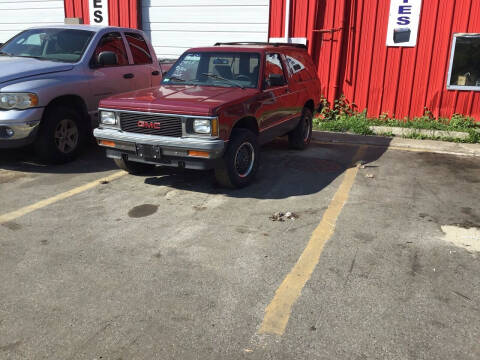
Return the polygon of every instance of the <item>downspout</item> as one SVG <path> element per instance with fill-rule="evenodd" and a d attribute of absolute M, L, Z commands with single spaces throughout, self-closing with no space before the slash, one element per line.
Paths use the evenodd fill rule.
<path fill-rule="evenodd" d="M 285 20 L 285 29 L 284 34 L 285 42 L 288 43 L 289 43 L 290 24 L 290 4 L 291 6 L 290 0 L 286 0 Z"/>
<path fill-rule="evenodd" d="M 334 83 L 333 89 L 334 91 L 334 100 L 338 99 L 340 95 L 339 93 L 340 87 L 341 65 L 342 61 L 341 57 L 343 50 L 343 45 L 346 28 L 347 9 L 346 2 L 348 0 L 342 0 L 342 12 L 341 10 L 342 17 L 342 22 L 339 28 L 340 33 L 339 38 L 337 53 L 337 65 Z"/>

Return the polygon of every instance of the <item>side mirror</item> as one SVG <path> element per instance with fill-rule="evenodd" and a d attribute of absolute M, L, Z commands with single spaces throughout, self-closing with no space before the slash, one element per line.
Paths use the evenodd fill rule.
<path fill-rule="evenodd" d="M 118 65 L 118 61 L 117 56 L 115 53 L 108 51 L 102 51 L 98 56 L 97 60 L 97 64 L 101 66 L 113 66 Z"/>
<path fill-rule="evenodd" d="M 283 75 L 281 74 L 270 74 L 267 79 L 267 87 L 275 87 L 284 86 L 286 83 Z"/>

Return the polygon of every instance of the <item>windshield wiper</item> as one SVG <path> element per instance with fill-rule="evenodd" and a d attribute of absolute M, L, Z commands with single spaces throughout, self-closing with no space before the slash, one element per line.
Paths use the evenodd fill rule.
<path fill-rule="evenodd" d="M 186 80 L 175 76 L 171 76 L 171 77 L 165 79 L 164 81 L 167 80 L 172 80 L 181 82 L 185 82 Z"/>
<path fill-rule="evenodd" d="M 215 79 L 222 80 L 229 83 L 234 85 L 237 87 L 242 88 L 240 89 L 245 89 L 245 87 L 232 80 L 228 79 L 218 75 L 210 73 L 203 73 L 200 75 L 208 76 Z"/>
<path fill-rule="evenodd" d="M 11 54 L 6 52 L 0 51 L 0 55 L 8 56 L 12 57 L 10 56 L 14 56 Z"/>

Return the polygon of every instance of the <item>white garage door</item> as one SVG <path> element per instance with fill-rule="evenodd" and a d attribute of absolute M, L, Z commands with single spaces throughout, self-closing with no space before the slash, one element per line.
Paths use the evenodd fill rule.
<path fill-rule="evenodd" d="M 0 0 L 0 43 L 5 42 L 20 31 L 33 26 L 40 26 L 43 24 L 63 24 L 65 15 L 64 10 L 64 0 L 30 0 L 26 1 L 16 0 Z"/>
<path fill-rule="evenodd" d="M 269 7 L 269 0 L 142 0 L 142 19 L 143 29 L 151 39 L 156 52 L 159 58 L 175 58 L 182 54 L 187 48 L 198 46 L 210 46 L 217 42 L 248 41 L 257 41 L 264 42 L 268 40 Z"/>

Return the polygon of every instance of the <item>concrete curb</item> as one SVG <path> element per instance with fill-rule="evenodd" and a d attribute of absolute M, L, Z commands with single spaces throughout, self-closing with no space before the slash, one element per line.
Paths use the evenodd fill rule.
<path fill-rule="evenodd" d="M 392 134 L 396 136 L 410 136 L 414 134 L 418 134 L 427 136 L 432 137 L 447 137 L 455 139 L 469 139 L 469 134 L 465 132 L 455 131 L 432 130 L 424 129 L 419 129 L 398 127 L 376 126 L 370 126 L 370 130 L 379 135 L 384 134 Z"/>
<path fill-rule="evenodd" d="M 431 152 L 435 153 L 456 155 L 463 156 L 471 156 L 480 157 L 480 144 L 474 144 L 456 143 L 432 140 L 424 140 L 397 138 L 378 136 L 367 136 L 355 134 L 321 131 L 313 131 L 312 140 L 323 143 L 331 143 L 355 145 L 365 145 L 379 147 L 386 147 L 394 149 L 421 152 Z"/>

